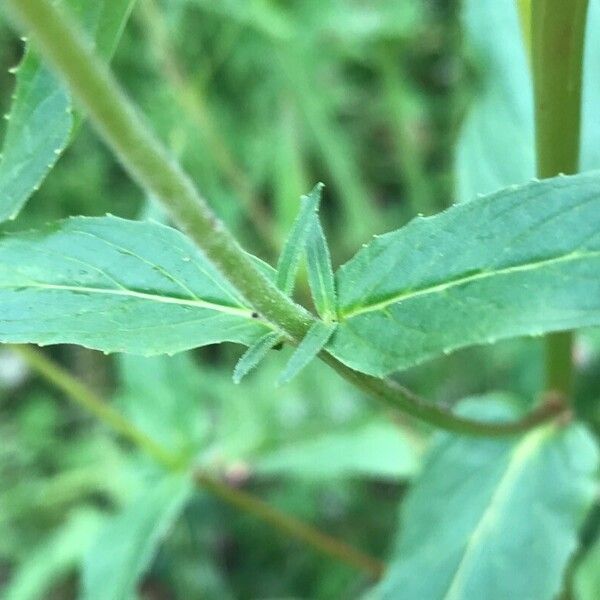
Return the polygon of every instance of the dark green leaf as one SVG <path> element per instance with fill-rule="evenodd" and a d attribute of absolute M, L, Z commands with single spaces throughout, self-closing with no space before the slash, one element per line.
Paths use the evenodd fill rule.
<path fill-rule="evenodd" d="M 415 600 L 464 600 L 469 599 L 504 600 L 508 598 L 553 600 L 561 589 L 564 568 L 577 545 L 578 530 L 595 496 L 595 476 L 598 465 L 598 451 L 592 438 L 584 428 L 575 424 L 567 426 L 550 425 L 536 429 L 520 438 L 499 440 L 467 438 L 450 434 L 439 435 L 428 454 L 421 474 L 403 504 L 400 537 L 385 579 L 378 589 L 377 598 Z M 506 419 L 516 417 L 500 397 L 474 400 L 466 413 L 480 419 Z"/>
<path fill-rule="evenodd" d="M 336 277 L 340 323 L 327 348 L 333 355 L 357 370 L 380 376 L 464 346 L 494 342 L 499 339 L 600 325 L 600 176 L 592 173 L 531 183 L 453 207 L 435 217 L 415 219 L 403 229 L 378 237 L 339 270 Z"/>
<path fill-rule="evenodd" d="M 267 322 L 256 317 L 246 302 L 196 247 L 180 231 L 155 223 L 127 221 L 113 217 L 93 218 L 80 217 L 64 221 L 37 232 L 6 236 L 0 240 L 0 340 L 6 342 L 73 343 L 109 352 L 121 351 L 145 355 L 170 353 L 226 340 L 250 345 L 270 330 Z"/>

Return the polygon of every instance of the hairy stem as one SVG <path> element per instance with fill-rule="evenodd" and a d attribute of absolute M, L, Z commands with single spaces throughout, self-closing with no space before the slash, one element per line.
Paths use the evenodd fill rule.
<path fill-rule="evenodd" d="M 301 541 L 319 552 L 338 560 L 366 573 L 369 577 L 378 578 L 383 572 L 384 567 L 381 562 L 299 520 L 278 510 L 247 492 L 234 488 L 205 472 L 193 472 L 192 478 L 196 485 L 234 507 L 255 517 L 288 536 Z M 56 388 L 64 393 L 73 402 L 95 416 L 101 422 L 145 453 L 167 470 L 176 471 L 188 468 L 188 461 L 162 446 L 121 415 L 93 391 L 39 351 L 29 346 L 13 345 L 12 349 L 25 361 L 28 366 Z"/>
<path fill-rule="evenodd" d="M 277 326 L 293 344 L 301 342 L 315 318 L 304 308 L 296 304 L 263 275 L 199 194 L 190 179 L 168 153 L 127 98 L 108 69 L 94 54 L 91 47 L 69 16 L 46 0 L 6 0 L 5 4 L 18 21 L 28 30 L 39 50 L 63 78 L 79 102 L 85 109 L 99 132 L 137 182 L 160 200 L 172 217 L 206 254 L 229 280 L 263 316 Z M 562 410 L 556 404 L 517 423 L 482 423 L 455 416 L 450 411 L 426 403 L 394 382 L 376 379 L 351 370 L 324 351 L 319 356 L 341 375 L 360 389 L 391 406 L 436 426 L 460 433 L 483 436 L 512 434 L 527 429 L 553 417 Z"/>
<path fill-rule="evenodd" d="M 178 62 L 175 50 L 170 43 L 166 25 L 155 0 L 143 0 L 139 5 L 138 13 L 154 54 L 164 76 L 172 88 L 176 100 L 187 114 L 206 140 L 213 158 L 224 177 L 240 199 L 250 220 L 262 237 L 274 251 L 276 245 L 273 238 L 273 228 L 268 215 L 253 193 L 252 184 L 235 161 L 234 157 L 216 124 L 202 89 L 190 83 L 189 77 Z"/>
<path fill-rule="evenodd" d="M 579 160 L 582 75 L 583 52 L 588 0 L 532 0 L 531 27 L 531 46 L 534 88 L 537 170 L 539 178 L 553 177 L 561 173 L 572 174 L 578 172 Z M 572 348 L 572 332 L 561 332 L 547 336 L 546 389 L 569 397 L 572 391 L 573 373 Z"/>

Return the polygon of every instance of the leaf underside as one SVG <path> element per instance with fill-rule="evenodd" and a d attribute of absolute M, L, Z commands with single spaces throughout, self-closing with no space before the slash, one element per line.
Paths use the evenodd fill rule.
<path fill-rule="evenodd" d="M 0 341 L 5 342 L 34 342 L 39 344 L 72 343 L 109 352 L 120 351 L 143 355 L 171 353 L 208 344 L 229 341 L 250 345 L 270 330 L 265 321 L 254 317 L 251 307 L 194 245 L 180 232 L 157 223 L 129 221 L 113 217 L 91 218 L 79 217 L 60 222 L 41 231 L 6 236 L 0 239 Z"/>
<path fill-rule="evenodd" d="M 470 345 L 492 343 L 499 339 L 600 325 L 600 177 L 597 172 L 530 183 L 455 206 L 434 217 L 416 219 L 400 230 L 378 237 L 341 268 L 336 275 L 340 323 L 327 348 L 334 356 L 354 369 L 378 376 L 409 367 L 437 355 Z"/>

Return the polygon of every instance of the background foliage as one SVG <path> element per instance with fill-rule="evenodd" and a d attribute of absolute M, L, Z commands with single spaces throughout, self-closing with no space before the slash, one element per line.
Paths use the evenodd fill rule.
<path fill-rule="evenodd" d="M 505 99 L 488 81 L 509 60 L 515 89 L 524 86 L 516 16 L 503 1 L 496 17 L 505 27 L 481 40 L 476 34 L 485 18 L 475 2 L 464 2 L 464 13 L 454 1 L 340 0 L 283 2 L 269 1 L 139 0 L 112 62 L 119 78 L 220 215 L 249 249 L 273 263 L 298 211 L 297 199 L 319 180 L 327 182 L 321 211 L 336 266 L 348 259 L 370 235 L 401 226 L 415 215 L 435 213 L 455 201 L 529 178 L 527 150 L 522 161 L 512 132 L 504 128 Z M 351 568 L 322 556 L 230 507 L 206 491 L 194 491 L 175 476 L 164 480 L 157 466 L 31 374 L 16 355 L 4 348 L 0 354 L 0 588 L 7 599 L 84 598 L 256 598 L 281 597 L 347 598 L 360 597 L 373 582 Z M 398 507 L 422 526 L 440 521 L 440 539 L 451 547 L 459 542 L 442 537 L 447 503 L 428 504 L 426 515 L 418 498 L 444 498 L 448 488 L 456 491 L 455 506 L 483 503 L 497 482 L 493 477 L 475 494 L 462 475 L 477 466 L 468 461 L 457 474 L 436 461 L 436 447 L 463 456 L 479 456 L 482 471 L 502 474 L 516 442 L 461 442 L 431 434 L 425 427 L 394 421 L 320 364 L 313 364 L 288 385 L 273 387 L 290 351 L 276 352 L 238 387 L 230 379 L 240 349 L 222 346 L 161 358 L 116 357 L 63 345 L 50 353 L 157 441 L 242 488 L 384 560 L 410 552 L 416 564 L 393 562 L 392 581 L 415 586 L 409 575 L 426 550 L 414 543 L 428 534 L 398 525 L 400 540 L 394 545 L 389 523 L 399 523 Z M 2 225 L 4 231 L 27 229 L 71 214 L 163 217 L 151 198 L 144 198 L 89 128 L 76 117 L 73 142 L 15 222 Z M 472 395 L 468 410 L 494 414 L 497 398 L 476 399 L 488 390 L 505 389 L 516 414 L 532 401 L 542 376 L 541 340 L 529 338 L 459 351 L 406 371 L 401 380 L 428 398 L 447 405 Z M 600 433 L 597 391 L 600 338 L 596 330 L 581 333 L 576 348 L 580 373 L 576 409 Z M 580 548 L 569 571 L 576 597 L 587 600 L 600 595 L 597 571 L 599 512 L 596 506 L 584 522 Z M 495 153 L 517 159 L 491 180 L 478 178 L 490 165 L 474 167 L 478 118 L 500 135 Z M 568 495 L 550 500 L 569 505 L 565 521 L 540 528 L 565 527 L 548 569 L 559 569 L 575 546 L 584 511 Z M 0 109 L 8 110 L 14 79 L 8 72 L 20 59 L 24 45 L 0 22 Z M 595 478 L 594 453 L 583 430 L 574 430 L 562 442 L 582 458 L 577 471 Z M 555 475 L 559 461 L 536 437 L 532 458 Z M 439 575 L 409 597 L 435 597 L 445 572 Z M 118 559 L 125 575 L 107 584 L 105 566 Z M 591 503 L 597 489 L 582 481 L 574 492 Z M 521 107 L 519 134 L 529 131 L 527 107 Z M 485 43 L 515 40 L 495 46 L 507 54 L 494 57 Z M 530 500 L 509 495 L 506 512 Z M 557 587 L 538 572 L 539 590 Z M 437 480 L 418 478 L 425 468 L 440 474 Z M 129 539 L 133 547 L 118 546 L 119 539 Z M 588 167 L 598 166 L 591 150 Z M 305 280 L 300 293 L 309 297 Z"/>

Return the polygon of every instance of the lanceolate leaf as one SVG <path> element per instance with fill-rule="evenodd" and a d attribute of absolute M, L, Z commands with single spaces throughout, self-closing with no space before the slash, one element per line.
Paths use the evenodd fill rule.
<path fill-rule="evenodd" d="M 169 476 L 149 486 L 128 506 L 107 523 L 88 552 L 84 562 L 82 582 L 82 600 L 125 600 L 134 597 L 138 581 L 149 567 L 161 542 L 184 506 L 192 491 L 191 483 L 187 477 L 181 474 Z"/>
<path fill-rule="evenodd" d="M 279 288 L 287 294 L 291 294 L 293 291 L 300 261 L 305 249 L 306 240 L 312 228 L 314 215 L 318 208 L 320 201 L 323 184 L 318 183 L 309 194 L 301 198 L 301 206 L 300 211 L 295 221 L 291 232 L 285 244 L 278 262 L 276 282 Z"/>
<path fill-rule="evenodd" d="M 600 175 L 592 173 L 531 183 L 453 207 L 434 217 L 416 219 L 403 229 L 378 237 L 339 270 L 336 276 L 340 323 L 327 348 L 333 355 L 357 370 L 379 376 L 413 365 L 431 357 L 469 345 L 487 343 L 500 339 L 600 324 Z"/>
<path fill-rule="evenodd" d="M 337 325 L 336 323 L 328 323 L 318 320 L 311 327 L 305 337 L 298 346 L 286 366 L 279 379 L 280 384 L 287 383 L 301 371 L 323 348 L 333 333 Z"/>
<path fill-rule="evenodd" d="M 317 214 L 315 213 L 312 227 L 309 233 L 306 248 L 309 282 L 313 301 L 319 315 L 325 320 L 331 320 L 336 319 L 336 299 L 334 278 L 331 263 L 329 248 Z"/>
<path fill-rule="evenodd" d="M 267 354 L 278 342 L 282 338 L 279 332 L 270 332 L 258 340 L 251 346 L 247 350 L 240 358 L 234 369 L 233 376 L 234 383 L 240 383 L 242 379 L 264 359 Z"/>
<path fill-rule="evenodd" d="M 15 218 L 32 193 L 37 190 L 43 180 L 69 142 L 73 126 L 72 106 L 70 96 L 53 73 L 42 64 L 35 53 L 28 49 L 21 65 L 16 70 L 16 89 L 8 116 L 9 121 L 0 160 L 0 221 Z M 99 54 L 107 59 L 112 56 L 123 27 L 135 0 L 69 0 L 65 3 L 77 14 L 82 24 L 95 43 Z"/>
<path fill-rule="evenodd" d="M 595 496 L 595 476 L 598 465 L 598 452 L 593 439 L 583 427 L 574 425 L 550 425 L 532 431 L 521 438 L 498 440 L 468 438 L 447 434 L 440 435 L 428 454 L 422 472 L 404 502 L 398 543 L 386 576 L 375 595 L 377 599 L 444 600 L 527 598 L 538 600 L 551 600 L 558 597 L 566 564 L 577 545 L 578 530 Z M 517 415 L 498 399 L 477 399 L 467 412 L 471 417 L 509 419 Z"/>
<path fill-rule="evenodd" d="M 73 343 L 109 352 L 121 351 L 145 355 L 175 352 L 207 344 L 228 341 L 250 344 L 270 331 L 267 323 L 258 317 L 239 294 L 195 246 L 180 231 L 155 223 L 127 221 L 113 217 L 93 218 L 80 217 L 64 221 L 37 232 L 6 236 L 0 239 L 0 340 L 4 342 Z"/>

